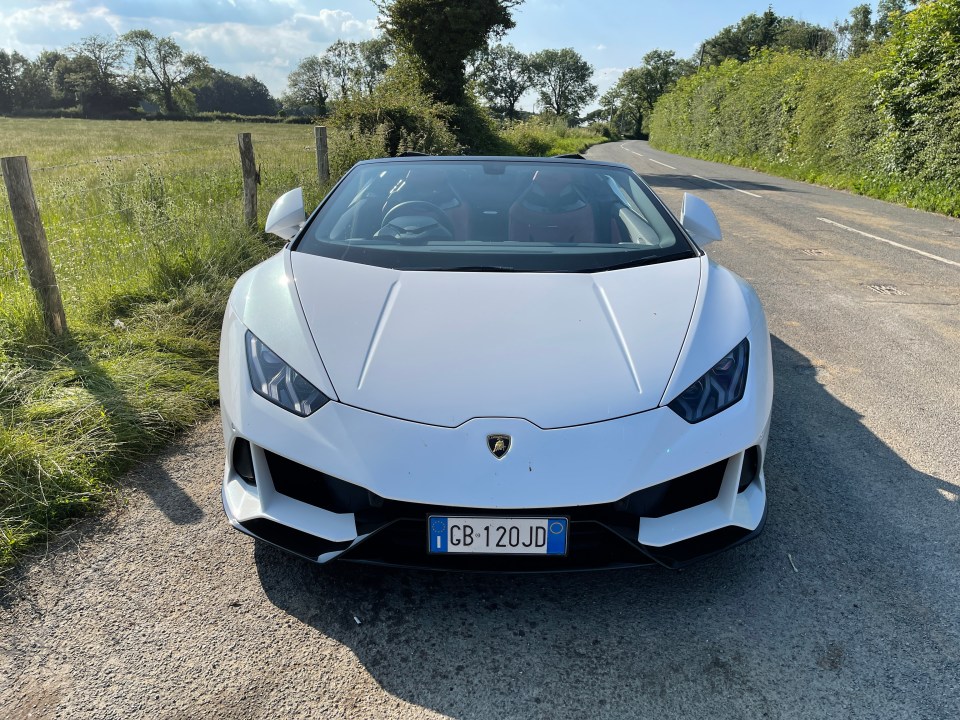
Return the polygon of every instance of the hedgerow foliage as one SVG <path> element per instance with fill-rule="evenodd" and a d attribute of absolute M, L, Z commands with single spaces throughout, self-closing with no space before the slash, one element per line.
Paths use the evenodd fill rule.
<path fill-rule="evenodd" d="M 755 167 L 814 182 L 837 186 L 914 206 L 960 216 L 960 86 L 960 0 L 934 0 L 894 18 L 891 36 L 885 43 L 854 59 L 818 58 L 798 53 L 764 51 L 743 64 L 732 59 L 680 80 L 675 89 L 659 99 L 651 119 L 651 141 L 657 148 Z"/>
<path fill-rule="evenodd" d="M 881 149 L 892 170 L 926 180 L 952 179 L 955 188 L 960 175 L 960 0 L 939 0 L 920 5 L 916 10 L 898 19 L 880 57 L 880 70 L 877 76 L 878 104 L 883 113 L 884 127 Z"/>

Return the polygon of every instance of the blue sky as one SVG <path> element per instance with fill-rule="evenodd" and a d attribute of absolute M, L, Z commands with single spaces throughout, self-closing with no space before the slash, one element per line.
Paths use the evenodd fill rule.
<path fill-rule="evenodd" d="M 109 35 L 145 27 L 160 35 L 172 35 L 184 49 L 205 54 L 214 65 L 239 75 L 254 74 L 276 94 L 283 92 L 287 76 L 301 58 L 322 51 L 336 39 L 360 40 L 376 35 L 377 9 L 369 0 L 0 0 L 0 48 L 18 51 L 33 58 L 42 49 L 63 47 L 93 33 Z M 637 0 L 630 2 L 607 0 L 527 0 L 513 12 L 517 26 L 505 38 L 526 53 L 546 48 L 573 47 L 596 68 L 595 81 L 603 92 L 625 69 L 639 64 L 643 55 L 654 48 L 675 50 L 679 56 L 691 57 L 701 41 L 750 12 L 763 13 L 770 0 Z M 828 26 L 847 15 L 857 0 L 842 2 L 823 0 L 781 0 L 771 3 L 777 13 Z M 532 99 L 521 102 L 525 109 L 532 109 Z"/>

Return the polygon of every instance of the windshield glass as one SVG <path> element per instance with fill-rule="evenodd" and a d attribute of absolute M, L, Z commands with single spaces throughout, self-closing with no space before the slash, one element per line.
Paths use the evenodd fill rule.
<path fill-rule="evenodd" d="M 295 246 L 297 251 L 400 270 L 563 272 L 592 272 L 697 256 L 695 251 L 653 193 L 627 169 L 572 160 L 517 161 L 493 159 L 424 159 L 409 161 L 376 161 L 355 165 L 326 202 Z"/>

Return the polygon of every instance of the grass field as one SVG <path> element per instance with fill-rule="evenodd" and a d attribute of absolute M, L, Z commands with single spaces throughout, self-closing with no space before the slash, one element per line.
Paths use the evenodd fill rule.
<path fill-rule="evenodd" d="M 251 132 L 262 178 L 259 195 L 261 222 L 274 199 L 285 190 L 302 184 L 309 205 L 320 200 L 312 126 L 214 123 L 105 122 L 74 120 L 0 120 L 0 156 L 26 154 L 68 317 L 70 336 L 56 344 L 48 342 L 26 277 L 4 190 L 0 199 L 0 573 L 22 549 L 109 496 L 121 471 L 209 412 L 217 396 L 215 372 L 219 325 L 231 283 L 244 269 L 280 247 L 243 228 L 237 132 Z M 334 132 L 330 136 L 332 172 L 343 173 L 359 149 Z"/>

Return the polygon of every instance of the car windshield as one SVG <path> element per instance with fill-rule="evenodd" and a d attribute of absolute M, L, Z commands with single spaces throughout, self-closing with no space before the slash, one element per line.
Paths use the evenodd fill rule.
<path fill-rule="evenodd" d="M 662 204 L 636 175 L 624 168 L 575 160 L 435 159 L 367 161 L 354 167 L 325 202 L 295 246 L 295 250 L 331 258 L 402 270 L 533 272 L 594 272 L 697 256 L 694 249 Z"/>

